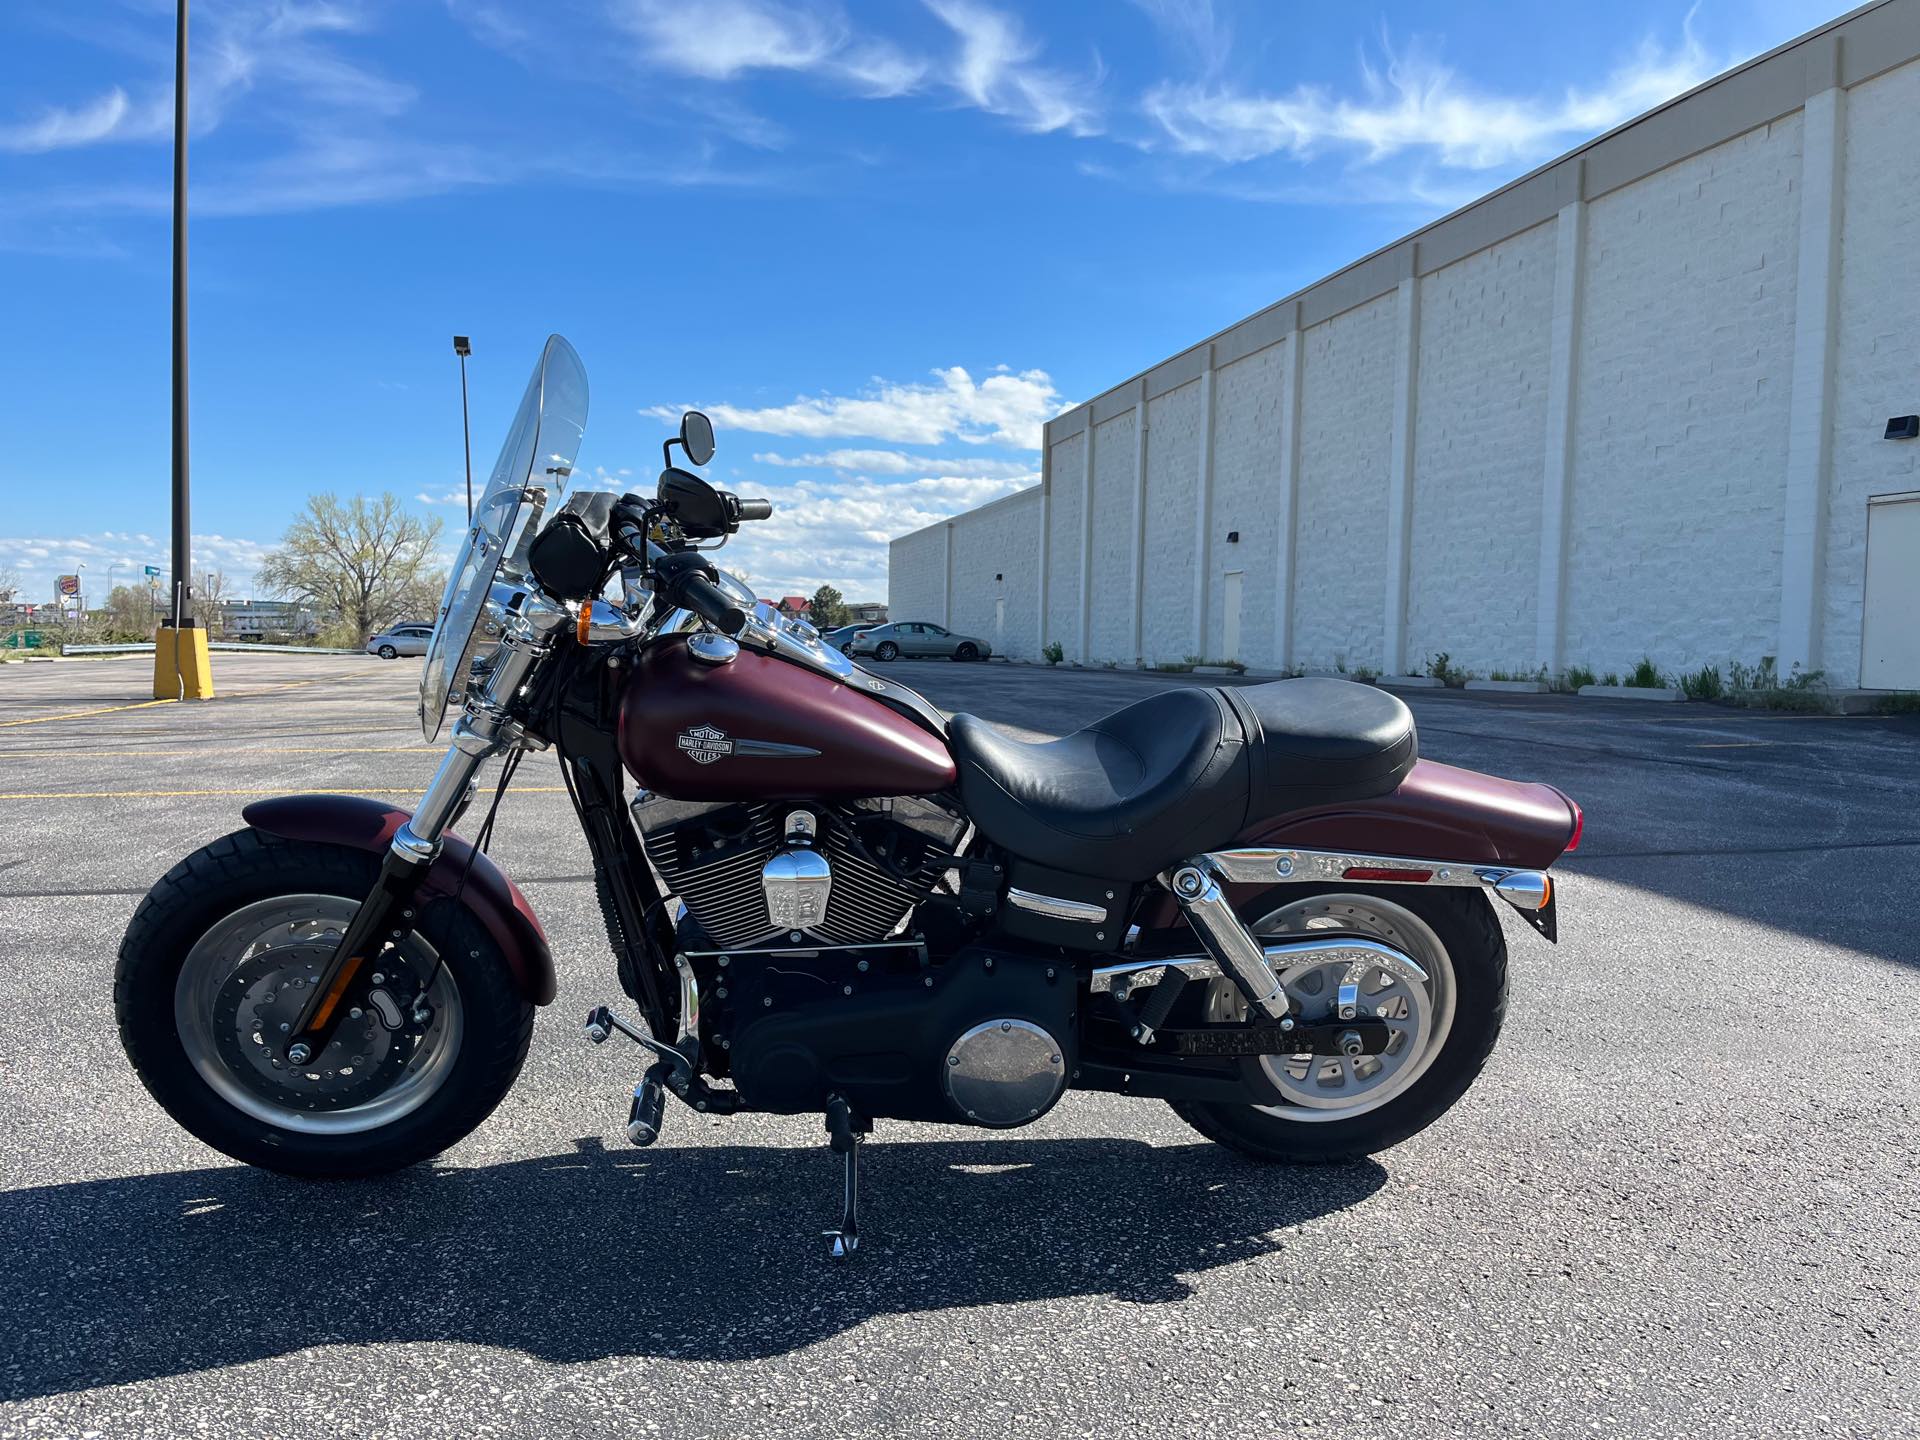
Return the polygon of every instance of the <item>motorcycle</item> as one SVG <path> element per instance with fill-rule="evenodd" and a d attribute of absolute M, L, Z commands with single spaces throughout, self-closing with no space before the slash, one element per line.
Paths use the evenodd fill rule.
<path fill-rule="evenodd" d="M 647 1062 L 628 1104 L 627 1138 L 641 1146 L 659 1139 L 670 1099 L 712 1116 L 747 1111 L 820 1114 L 845 1183 L 831 1254 L 856 1249 L 860 1145 L 878 1119 L 1013 1128 L 1033 1123 L 1076 1088 L 1164 1101 L 1204 1136 L 1263 1161 L 1336 1161 L 1379 1151 L 1434 1123 L 1467 1090 L 1495 1043 L 1506 1005 L 1506 950 L 1496 904 L 1555 939 L 1553 862 L 1578 844 L 1583 815 L 1565 793 L 1421 760 L 1411 712 L 1390 692 L 1328 677 L 1162 691 L 1061 739 L 1027 743 L 865 670 L 712 563 L 711 551 L 772 507 L 716 488 L 695 472 L 716 450 L 708 417 L 687 413 L 651 497 L 578 487 L 574 465 L 588 410 L 580 358 L 557 335 L 547 342 L 452 570 L 423 667 L 418 715 L 430 741 L 455 710 L 449 747 L 416 809 L 346 796 L 295 795 L 246 806 L 243 827 L 174 865 L 138 906 L 118 957 L 115 1004 L 126 1053 L 156 1101 L 198 1138 L 247 1163 L 306 1177 L 368 1176 L 429 1159 L 479 1126 L 517 1079 L 538 1009 L 555 999 L 554 957 L 531 906 L 485 852 L 501 799 L 526 752 L 552 749 L 593 856 L 595 889 L 625 1005 L 596 1006 L 584 1027 L 595 1044 L 623 1035 Z M 454 833 L 492 758 L 503 763 L 473 840 Z"/>

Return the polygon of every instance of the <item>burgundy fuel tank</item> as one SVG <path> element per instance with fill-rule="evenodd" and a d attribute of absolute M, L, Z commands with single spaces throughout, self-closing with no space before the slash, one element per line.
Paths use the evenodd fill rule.
<path fill-rule="evenodd" d="M 637 660 L 620 708 L 618 746 L 626 767 L 639 783 L 662 796 L 686 800 L 751 800 L 848 799 L 935 793 L 955 785 L 956 772 L 945 741 L 858 689 L 790 662 L 742 648 L 731 662 L 710 666 L 689 655 L 685 638 L 677 636 L 647 646 Z"/>

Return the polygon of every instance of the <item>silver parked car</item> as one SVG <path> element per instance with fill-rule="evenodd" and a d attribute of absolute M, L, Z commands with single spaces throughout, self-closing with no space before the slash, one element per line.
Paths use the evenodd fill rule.
<path fill-rule="evenodd" d="M 931 622 L 892 622 L 862 630 L 853 640 L 849 653 L 855 656 L 870 656 L 883 662 L 901 658 L 948 657 L 958 661 L 968 661 L 986 658 L 992 654 L 990 644 L 980 638 L 957 634 Z"/>
<path fill-rule="evenodd" d="M 432 624 L 405 623 L 393 626 L 369 639 L 365 647 L 366 652 L 385 659 L 392 659 L 402 656 L 424 656 L 433 631 Z"/>

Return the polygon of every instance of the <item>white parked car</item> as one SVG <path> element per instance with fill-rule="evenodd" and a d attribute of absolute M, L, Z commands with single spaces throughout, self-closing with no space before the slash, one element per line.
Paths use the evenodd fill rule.
<path fill-rule="evenodd" d="M 421 656 L 425 654 L 434 628 L 429 624 L 406 623 L 394 626 L 370 638 L 365 647 L 367 653 L 374 654 L 384 659 L 392 659 L 402 656 Z"/>

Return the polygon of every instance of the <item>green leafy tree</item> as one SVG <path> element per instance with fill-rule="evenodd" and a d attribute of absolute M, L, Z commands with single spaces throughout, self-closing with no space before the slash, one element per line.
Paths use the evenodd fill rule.
<path fill-rule="evenodd" d="M 822 585 L 814 593 L 810 602 L 810 621 L 817 629 L 825 631 L 851 623 L 851 613 L 845 603 L 841 591 L 830 585 Z"/>
<path fill-rule="evenodd" d="M 256 574 L 261 589 L 303 602 L 331 621 L 334 635 L 357 647 L 388 624 L 407 619 L 432 620 L 440 595 L 440 579 L 431 568 L 432 553 L 441 531 L 440 519 L 423 520 L 404 511 L 398 498 L 390 492 L 372 500 L 357 495 L 344 503 L 331 493 L 310 496 L 306 510 L 289 526 L 279 547 L 268 555 Z"/>

